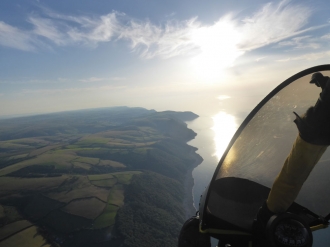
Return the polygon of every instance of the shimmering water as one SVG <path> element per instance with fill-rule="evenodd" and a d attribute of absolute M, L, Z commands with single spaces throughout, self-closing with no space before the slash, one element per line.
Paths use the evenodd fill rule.
<path fill-rule="evenodd" d="M 238 126 L 234 116 L 222 111 L 212 116 L 201 116 L 197 119 L 191 122 L 188 122 L 188 127 L 195 131 L 197 134 L 196 138 L 188 143 L 190 145 L 198 148 L 197 153 L 203 157 L 203 162 L 193 170 L 194 185 L 193 189 L 194 205 L 198 211 L 200 196 L 201 195 L 210 181 L 221 157 Z M 215 239 L 212 239 L 212 246 L 215 247 L 219 241 Z"/>
<path fill-rule="evenodd" d="M 194 169 L 193 174 L 195 184 L 193 189 L 194 203 L 197 210 L 198 208 L 200 196 L 210 181 L 221 157 L 237 128 L 238 124 L 235 117 L 223 111 L 221 111 L 213 116 L 201 116 L 197 119 L 188 123 L 188 127 L 194 130 L 197 134 L 196 138 L 188 143 L 190 145 L 198 148 L 197 153 L 201 155 L 204 160 L 199 166 Z"/>
<path fill-rule="evenodd" d="M 204 159 L 202 163 L 197 167 L 193 170 L 194 185 L 193 189 L 194 203 L 195 208 L 198 210 L 199 200 L 200 196 L 211 179 L 215 169 L 218 163 L 218 159 L 215 155 L 214 131 L 212 130 L 213 122 L 211 117 L 204 116 L 200 116 L 199 118 L 193 121 L 188 123 L 188 127 L 195 131 L 197 134 L 196 138 L 188 143 L 190 145 L 198 148 L 197 153 L 201 155 Z"/>
<path fill-rule="evenodd" d="M 212 116 L 201 116 L 197 119 L 188 123 L 188 127 L 195 131 L 197 134 L 196 138 L 188 143 L 190 145 L 198 148 L 197 152 L 204 158 L 203 162 L 193 170 L 194 185 L 193 189 L 194 203 L 195 208 L 198 210 L 200 196 L 203 192 L 210 181 L 221 157 L 231 139 L 242 120 L 234 116 L 222 111 Z M 330 243 L 330 227 L 329 229 L 320 230 L 313 233 L 314 237 L 314 242 L 313 246 L 319 247 L 326 246 Z M 212 246 L 216 246 L 216 241 L 212 241 Z"/>

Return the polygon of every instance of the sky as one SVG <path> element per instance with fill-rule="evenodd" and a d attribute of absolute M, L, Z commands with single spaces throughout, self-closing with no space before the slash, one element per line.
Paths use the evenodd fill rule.
<path fill-rule="evenodd" d="M 249 111 L 277 85 L 292 75 L 312 66 L 329 63 L 330 55 L 330 6 L 326 0 L 290 0 L 274 1 L 252 0 L 248 1 L 196 0 L 123 0 L 119 1 L 109 0 L 90 1 L 86 0 L 23 0 L 1 0 L 0 8 L 0 116 L 32 114 L 90 108 L 117 106 L 141 107 L 158 110 L 192 111 L 202 115 L 211 115 L 221 110 L 236 113 Z"/>

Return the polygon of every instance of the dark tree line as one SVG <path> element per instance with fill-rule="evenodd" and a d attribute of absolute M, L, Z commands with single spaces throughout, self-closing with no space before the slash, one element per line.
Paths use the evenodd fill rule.
<path fill-rule="evenodd" d="M 184 221 L 183 213 L 182 200 L 184 193 L 181 183 L 177 181 L 155 173 L 149 172 L 139 175 L 135 175 L 131 184 L 127 187 L 125 195 L 125 205 L 118 211 L 115 228 L 116 235 L 123 239 L 122 247 L 166 247 L 177 246 L 177 238 L 181 227 Z"/>

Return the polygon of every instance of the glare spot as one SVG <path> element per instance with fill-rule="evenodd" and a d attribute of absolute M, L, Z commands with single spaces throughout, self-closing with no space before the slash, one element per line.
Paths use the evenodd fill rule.
<path fill-rule="evenodd" d="M 216 151 L 214 155 L 217 156 L 218 160 L 220 160 L 229 143 L 231 139 L 235 133 L 238 127 L 238 126 L 235 120 L 234 116 L 230 115 L 225 112 L 219 112 L 218 114 L 213 117 L 212 117 L 214 124 L 212 128 L 212 129 L 215 133 L 214 138 L 216 149 Z"/>
<path fill-rule="evenodd" d="M 232 65 L 236 58 L 242 55 L 244 52 L 238 49 L 237 44 L 241 41 L 241 36 L 230 17 L 226 17 L 221 19 L 213 25 L 208 27 L 203 27 L 193 30 L 192 35 L 192 40 L 201 50 L 200 54 L 192 59 L 192 63 L 194 68 L 194 72 L 202 79 L 210 81 L 221 78 L 223 75 L 223 69 Z"/>
<path fill-rule="evenodd" d="M 220 100 L 225 100 L 231 98 L 230 96 L 226 95 L 221 95 L 216 98 Z"/>

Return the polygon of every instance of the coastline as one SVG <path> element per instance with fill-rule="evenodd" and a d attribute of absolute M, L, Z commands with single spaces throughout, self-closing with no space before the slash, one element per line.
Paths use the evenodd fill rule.
<path fill-rule="evenodd" d="M 194 179 L 192 173 L 195 168 L 202 163 L 203 159 L 200 155 L 196 153 L 197 148 L 193 147 L 192 148 L 190 156 L 194 158 L 195 160 L 191 167 L 188 170 L 184 178 L 184 196 L 183 205 L 185 212 L 185 219 L 187 219 L 195 215 L 197 210 L 194 204 L 193 190 L 194 184 Z"/>
<path fill-rule="evenodd" d="M 190 218 L 195 215 L 198 210 L 198 206 L 197 204 L 197 209 L 194 200 L 194 190 L 193 192 L 195 182 L 194 179 L 193 174 L 193 170 L 203 162 L 203 160 L 202 156 L 197 153 L 198 148 L 190 145 L 188 143 L 192 140 L 196 138 L 197 134 L 192 128 L 188 127 L 188 122 L 194 121 L 196 119 L 200 117 L 198 115 L 198 117 L 193 119 L 193 120 L 188 121 L 184 121 L 186 125 L 187 128 L 192 130 L 195 134 L 195 136 L 186 142 L 188 146 L 189 145 L 191 149 L 190 150 L 189 156 L 194 160 L 190 166 L 189 167 L 184 177 L 183 186 L 184 184 L 184 193 L 183 206 L 185 214 L 185 220 L 189 219 Z"/>
<path fill-rule="evenodd" d="M 196 211 L 196 207 L 195 209 L 194 203 L 192 191 L 194 184 L 194 180 L 192 176 L 192 172 L 194 168 L 190 169 L 189 169 L 184 179 L 184 196 L 183 205 L 185 212 L 185 218 L 186 220 L 192 216 L 195 215 Z"/>

